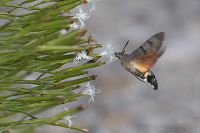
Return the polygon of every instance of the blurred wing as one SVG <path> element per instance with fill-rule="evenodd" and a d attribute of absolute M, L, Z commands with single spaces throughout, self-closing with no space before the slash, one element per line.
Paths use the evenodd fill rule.
<path fill-rule="evenodd" d="M 143 44 L 131 54 L 131 58 L 130 63 L 131 64 L 137 67 L 137 69 L 141 71 L 142 72 L 147 72 L 156 62 L 158 58 L 159 57 L 164 53 L 165 49 L 165 47 L 161 48 L 162 46 L 162 42 L 164 39 L 164 34 L 165 33 L 161 32 L 159 33 L 158 33 L 153 36 Z"/>
<path fill-rule="evenodd" d="M 143 44 L 141 46 L 131 53 L 131 56 L 134 58 L 140 57 L 146 55 L 146 54 L 152 52 L 156 52 L 160 50 L 158 49 L 160 49 L 162 45 L 162 41 L 164 40 L 164 32 L 159 32 L 161 33 L 158 33 L 154 35 Z"/>

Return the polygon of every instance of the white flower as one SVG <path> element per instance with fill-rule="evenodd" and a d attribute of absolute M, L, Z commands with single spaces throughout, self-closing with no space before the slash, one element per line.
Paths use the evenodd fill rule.
<path fill-rule="evenodd" d="M 71 119 L 76 117 L 77 116 L 68 115 L 63 118 L 66 120 L 66 121 L 69 127 L 70 127 L 74 124 L 73 123 Z"/>
<path fill-rule="evenodd" d="M 73 123 L 71 119 L 76 117 L 77 116 L 68 115 L 63 118 L 66 120 L 66 121 L 69 127 L 70 127 L 74 124 Z M 67 113 L 69 110 L 69 108 L 68 107 L 64 107 L 64 109 Z"/>
<path fill-rule="evenodd" d="M 115 60 L 116 60 L 116 58 L 114 54 L 114 49 L 112 45 L 111 44 L 107 44 L 106 46 L 106 50 L 105 51 L 100 53 L 101 55 L 106 56 L 108 57 L 109 61 L 110 62 L 111 62 Z"/>
<path fill-rule="evenodd" d="M 88 102 L 89 103 L 94 102 L 94 98 L 96 94 L 101 92 L 100 89 L 98 89 L 93 85 L 89 82 L 87 83 L 83 86 L 87 89 L 83 92 L 83 94 L 91 96 L 90 97 L 90 98 Z"/>
<path fill-rule="evenodd" d="M 61 29 L 60 31 L 60 35 L 66 35 L 67 34 L 67 30 L 65 29 Z"/>
<path fill-rule="evenodd" d="M 75 14 L 74 18 L 76 18 L 80 21 L 81 25 L 80 26 L 81 28 L 85 26 L 85 22 L 89 17 L 89 15 L 85 12 L 83 10 L 80 6 L 79 9 L 78 13 Z"/>
<path fill-rule="evenodd" d="M 77 53 L 76 57 L 74 59 L 75 62 L 86 59 L 87 60 L 91 60 L 93 58 L 89 56 L 88 56 L 86 51 L 82 51 L 78 53 Z"/>
<path fill-rule="evenodd" d="M 80 28 L 80 25 L 76 23 L 71 24 L 69 25 L 72 30 L 74 30 Z"/>

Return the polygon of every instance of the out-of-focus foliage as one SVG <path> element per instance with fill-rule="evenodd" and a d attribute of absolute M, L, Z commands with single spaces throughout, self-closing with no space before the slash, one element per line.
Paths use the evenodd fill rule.
<path fill-rule="evenodd" d="M 74 91 L 80 88 L 80 84 L 95 79 L 97 75 L 88 76 L 86 69 L 93 68 L 105 63 L 98 61 L 101 55 L 93 53 L 93 49 L 100 47 L 102 46 L 96 43 L 94 37 L 87 35 L 87 29 L 71 29 L 70 25 L 78 21 L 71 15 L 62 15 L 65 13 L 82 4 L 86 4 L 86 2 L 79 0 L 45 0 L 32 4 L 35 0 L 24 0 L 23 2 L 16 4 L 11 4 L 11 0 L 0 0 L 0 6 L 10 10 L 6 11 L 0 11 L 0 19 L 6 22 L 0 26 L 0 130 L 5 132 L 10 129 L 17 130 L 21 127 L 29 127 L 31 124 L 31 128 L 46 124 L 55 126 L 59 126 L 83 131 L 87 131 L 87 129 L 72 125 L 71 127 L 66 123 L 60 121 L 66 116 L 77 112 L 83 109 L 83 106 L 79 106 L 68 110 L 64 110 L 52 116 L 46 117 L 35 117 L 40 113 L 58 105 L 67 103 L 78 100 L 77 98 L 84 95 L 82 92 Z M 92 57 L 93 59 L 83 64 L 76 64 L 69 67 L 64 67 L 62 66 L 68 63 L 73 63 L 77 52 L 81 52 L 82 51 L 86 51 L 88 56 Z M 24 14 L 17 15 L 12 12 L 19 8 L 27 10 Z M 28 79 L 27 76 L 31 75 L 36 74 L 39 76 L 34 79 Z M 65 33 L 60 32 L 64 29 Z"/>

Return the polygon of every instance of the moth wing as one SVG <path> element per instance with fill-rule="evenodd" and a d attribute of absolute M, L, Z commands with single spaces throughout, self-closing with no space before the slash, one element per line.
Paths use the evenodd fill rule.
<path fill-rule="evenodd" d="M 163 46 L 162 48 L 162 43 L 164 39 L 164 34 L 165 33 L 161 32 L 154 35 L 148 40 L 137 49 L 131 54 L 132 58 L 131 56 L 130 64 L 135 66 L 136 68 L 142 72 L 147 72 L 156 62 L 159 57 L 165 52 L 165 47 Z"/>
<path fill-rule="evenodd" d="M 150 38 L 138 48 L 134 51 L 131 53 L 132 58 L 135 58 L 143 56 L 149 53 L 150 53 L 154 52 L 152 53 L 159 51 L 162 45 L 162 43 L 164 39 L 164 32 L 159 32 L 161 33 L 158 33 L 154 35 Z"/>

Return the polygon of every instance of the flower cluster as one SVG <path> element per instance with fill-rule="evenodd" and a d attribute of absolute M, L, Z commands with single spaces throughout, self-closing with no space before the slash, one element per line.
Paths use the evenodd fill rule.
<path fill-rule="evenodd" d="M 88 56 L 86 51 L 82 51 L 78 53 L 77 54 L 75 58 L 74 57 L 74 62 L 77 62 L 83 60 L 91 60 L 93 58 L 89 56 Z"/>
<path fill-rule="evenodd" d="M 78 19 L 80 23 L 80 28 L 83 28 L 85 25 L 85 21 L 90 17 L 88 13 L 84 12 L 82 8 L 80 7 L 78 7 L 78 13 L 75 14 L 74 18 Z"/>
<path fill-rule="evenodd" d="M 74 18 L 78 19 L 80 21 L 78 22 L 74 22 L 73 24 L 69 25 L 72 30 L 79 29 L 79 28 L 83 28 L 85 25 L 85 21 L 87 21 L 89 17 L 90 17 L 88 13 L 84 12 L 82 8 L 80 7 L 78 7 L 78 11 L 75 15 Z M 89 82 L 82 86 L 86 89 L 83 91 L 82 90 L 82 94 L 87 95 L 90 97 L 88 101 L 88 103 L 91 103 L 95 101 L 94 99 L 96 95 L 96 94 L 101 92 L 101 90 L 97 88 L 92 84 Z M 111 62 L 115 60 L 116 59 L 114 55 L 114 48 L 111 44 L 107 44 L 106 47 L 105 51 L 104 51 L 100 53 L 102 56 L 106 56 L 109 59 L 108 62 Z M 74 59 L 74 62 L 78 62 L 82 60 L 90 60 L 94 58 L 90 56 L 88 56 L 88 52 L 83 50 L 83 51 L 77 53 Z M 96 2 L 100 0 L 86 0 L 86 4 L 87 3 L 91 6 L 90 11 L 90 12 L 95 11 L 96 7 Z M 73 118 L 77 116 L 68 115 L 64 117 L 64 118 L 70 128 L 73 124 L 72 119 Z M 62 34 L 66 34 L 66 31 L 63 30 L 59 32 Z M 69 109 L 70 108 L 64 108 L 68 113 Z"/>
<path fill-rule="evenodd" d="M 82 28 L 85 26 L 85 21 L 87 21 L 89 17 L 90 17 L 88 13 L 86 13 L 79 5 L 78 10 L 79 11 L 75 14 L 74 18 L 78 19 L 80 23 L 80 24 L 76 22 L 74 22 L 74 23 L 70 25 L 70 27 L 72 30 Z M 116 60 L 116 59 L 114 55 L 114 49 L 112 45 L 111 44 L 107 44 L 106 46 L 106 50 L 100 54 L 103 56 L 106 56 L 108 59 L 108 63 L 112 62 L 112 61 Z M 83 60 L 89 60 L 93 58 L 89 56 L 88 56 L 86 51 L 82 51 L 78 53 L 77 53 L 76 57 L 74 59 L 75 63 L 76 62 Z M 90 8 L 90 12 L 95 11 L 96 9 L 96 3 L 102 0 L 85 0 L 85 3 L 89 4 Z"/>
<path fill-rule="evenodd" d="M 74 22 L 74 23 L 70 25 L 70 27 L 72 30 L 82 28 L 85 26 L 85 21 L 87 21 L 89 19 L 90 15 L 86 12 L 79 6 L 78 8 L 78 12 L 75 14 L 74 18 L 78 19 L 80 23 L 79 25 L 77 22 Z M 90 7 L 89 11 L 92 12 L 96 10 L 96 3 L 101 0 L 85 0 L 85 3 L 88 3 Z"/>
<path fill-rule="evenodd" d="M 106 56 L 108 59 L 108 63 L 110 63 L 116 60 L 116 58 L 114 54 L 115 51 L 113 45 L 109 44 L 107 44 L 106 47 L 105 51 L 101 52 L 100 55 L 102 56 Z M 80 61 L 83 60 L 90 60 L 94 58 L 90 56 L 87 55 L 89 54 L 85 51 L 80 51 L 82 52 L 78 52 L 74 59 L 74 61 L 75 63 Z"/>
<path fill-rule="evenodd" d="M 89 98 L 88 103 L 90 103 L 94 102 L 94 98 L 96 94 L 101 92 L 100 89 L 98 89 L 93 85 L 89 82 L 88 82 L 84 85 L 85 91 L 82 92 L 82 94 L 90 96 L 90 100 Z M 70 115 L 65 116 L 64 119 L 67 123 L 70 128 L 73 124 L 72 119 L 73 118 L 77 117 L 78 116 L 74 116 L 69 114 Z M 67 113 L 69 110 L 69 108 L 68 107 L 64 107 L 64 109 Z"/>
<path fill-rule="evenodd" d="M 73 123 L 71 119 L 76 117 L 77 116 L 68 115 L 64 117 L 64 118 L 70 128 L 72 126 L 73 124 Z M 64 109 L 67 113 L 69 110 L 69 108 L 68 107 L 64 107 Z"/>
<path fill-rule="evenodd" d="M 100 89 L 98 89 L 93 85 L 89 82 L 87 83 L 83 86 L 87 89 L 82 93 L 84 94 L 90 96 L 90 98 L 88 102 L 89 103 L 94 102 L 94 98 L 96 94 L 101 92 Z"/>
<path fill-rule="evenodd" d="M 107 44 L 106 46 L 106 50 L 100 53 L 102 56 L 106 56 L 109 60 L 108 61 L 109 63 L 115 60 L 116 60 L 116 58 L 114 54 L 114 50 L 115 51 L 113 46 L 111 44 Z"/>

